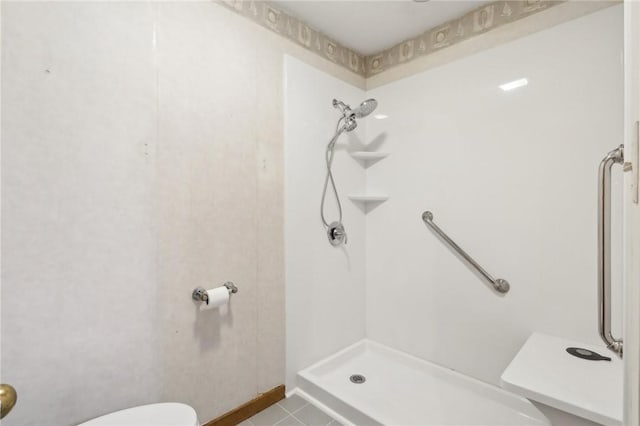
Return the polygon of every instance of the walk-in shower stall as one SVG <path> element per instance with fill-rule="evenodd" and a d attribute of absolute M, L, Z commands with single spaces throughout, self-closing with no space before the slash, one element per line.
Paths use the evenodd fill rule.
<path fill-rule="evenodd" d="M 602 169 L 607 181 L 599 180 L 599 165 L 604 156 L 621 143 L 623 102 L 622 39 L 622 6 L 616 5 L 453 61 L 444 59 L 423 71 L 391 81 L 374 80 L 365 90 L 350 86 L 289 56 L 285 61 L 285 127 L 287 347 L 287 388 L 314 398 L 355 424 L 540 424 L 595 421 L 610 424 L 620 422 L 622 359 L 605 347 L 600 332 L 617 352 L 621 332 L 622 168 L 610 165 L 623 162 L 621 150 L 610 154 Z M 580 345 L 612 360 L 600 363 L 618 389 L 612 396 L 612 408 L 585 414 L 579 407 L 561 408 L 552 399 L 525 399 L 517 372 L 528 344 Z M 368 117 L 350 126 L 345 104 L 357 104 L 362 99 L 376 99 L 378 108 Z M 324 233 L 330 226 L 328 217 L 339 219 L 338 238 L 347 230 L 348 244 L 328 244 Z M 341 117 L 336 130 L 332 98 L 340 99 Z M 323 196 L 328 182 L 342 202 Z M 330 213 L 319 219 L 316 212 L 319 199 Z M 560 357 L 571 357 L 562 346 Z M 589 50 L 580 47 L 589 38 Z"/>

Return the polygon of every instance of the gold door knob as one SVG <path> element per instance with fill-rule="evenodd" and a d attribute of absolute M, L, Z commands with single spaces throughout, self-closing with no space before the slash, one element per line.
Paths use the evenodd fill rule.
<path fill-rule="evenodd" d="M 15 389 L 11 385 L 5 384 L 0 384 L 0 419 L 4 418 L 12 409 L 15 405 L 17 401 L 17 393 Z"/>

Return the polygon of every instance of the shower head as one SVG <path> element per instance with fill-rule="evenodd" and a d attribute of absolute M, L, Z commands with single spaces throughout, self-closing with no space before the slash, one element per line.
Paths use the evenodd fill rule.
<path fill-rule="evenodd" d="M 377 101 L 374 99 L 369 99 L 362 102 L 359 106 L 352 110 L 350 106 L 335 99 L 333 101 L 333 106 L 338 109 L 343 113 L 344 124 L 342 128 L 343 130 L 348 132 L 354 130 L 357 126 L 356 118 L 362 118 L 367 116 L 377 108 Z"/>
<path fill-rule="evenodd" d="M 375 99 L 371 98 L 364 101 L 356 109 L 352 110 L 356 117 L 357 118 L 362 118 L 367 116 L 371 113 L 376 109 L 378 103 Z"/>
<path fill-rule="evenodd" d="M 354 115 L 348 116 L 345 120 L 343 127 L 344 131 L 349 132 L 353 130 L 357 127 L 357 122 Z"/>

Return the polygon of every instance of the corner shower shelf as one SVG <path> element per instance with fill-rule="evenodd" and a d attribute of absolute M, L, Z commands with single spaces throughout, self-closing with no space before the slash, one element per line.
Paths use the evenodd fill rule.
<path fill-rule="evenodd" d="M 382 159 L 386 158 L 390 153 L 386 152 L 360 151 L 350 152 L 349 154 L 351 157 L 362 162 L 362 165 L 366 168 L 372 164 Z"/>
<path fill-rule="evenodd" d="M 352 194 L 347 196 L 351 201 L 355 202 L 368 203 L 380 203 L 385 201 L 389 199 L 389 195 L 362 195 Z"/>
<path fill-rule="evenodd" d="M 352 157 L 359 160 L 368 161 L 377 160 L 385 158 L 390 154 L 386 152 L 359 151 L 349 153 Z"/>

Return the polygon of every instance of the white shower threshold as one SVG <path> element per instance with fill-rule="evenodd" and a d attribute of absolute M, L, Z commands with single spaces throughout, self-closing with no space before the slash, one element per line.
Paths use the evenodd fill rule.
<path fill-rule="evenodd" d="M 379 425 L 491 425 L 550 425 L 548 419 L 528 400 L 504 390 L 424 360 L 365 339 L 299 372 L 297 378 L 298 389 L 354 425 L 368 426 Z M 366 382 L 359 384 L 353 383 L 349 378 L 355 374 L 365 376 Z"/>

